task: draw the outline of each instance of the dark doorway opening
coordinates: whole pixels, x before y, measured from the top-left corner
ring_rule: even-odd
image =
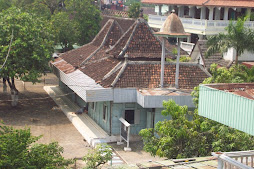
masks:
[[[134,110],[125,110],[125,119],[128,123],[133,124],[134,124]]]

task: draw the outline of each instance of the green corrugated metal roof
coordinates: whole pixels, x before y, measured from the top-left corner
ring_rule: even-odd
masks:
[[[250,134],[254,136],[254,100],[228,92],[221,90],[216,89],[205,85],[200,85],[199,90],[200,88],[199,97],[199,115],[203,116],[221,123],[237,129]]]

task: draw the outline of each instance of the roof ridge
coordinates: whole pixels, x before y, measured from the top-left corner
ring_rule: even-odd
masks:
[[[117,44],[118,46],[118,42],[119,44],[121,40],[125,37],[127,33],[129,33],[130,30],[135,26],[136,22],[134,22],[128,29],[121,37],[113,46],[113,47],[105,51],[108,52],[109,52],[113,50],[116,46]]]
[[[111,22],[111,25],[106,34],[106,35],[103,40],[101,44],[95,51],[90,54],[91,55],[87,57],[80,65],[81,66],[91,59],[104,45],[109,35],[110,30],[111,31],[114,24],[115,20],[111,19],[110,18],[101,30],[100,32],[104,29],[105,29],[105,25],[106,26],[108,22]],[[99,33],[97,34],[98,36],[99,34]]]
[[[137,23],[132,31],[132,32],[124,47],[118,56],[120,57],[124,55],[126,50],[127,50],[128,47],[132,39],[134,34],[137,27],[137,26],[141,23],[136,21]]]
[[[129,60],[125,60],[123,64],[121,69],[112,83],[111,86],[114,87],[120,78],[120,77],[123,73],[126,67],[127,67],[128,61]]]
[[[210,77],[212,76],[204,67],[199,64],[198,63],[198,67],[202,70]]]
[[[124,62],[122,61],[120,62],[110,71],[101,79],[104,80],[106,79],[116,72],[123,66]]]

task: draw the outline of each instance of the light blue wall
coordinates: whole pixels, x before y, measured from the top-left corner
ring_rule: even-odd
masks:
[[[136,114],[138,110],[140,116],[138,117],[139,119],[137,124],[132,124],[131,127],[131,134],[137,135],[141,129],[146,128],[147,113],[147,109],[143,109],[142,107],[135,103],[114,103],[112,109],[112,134],[117,135],[115,134],[120,134],[120,124],[121,124],[119,120],[120,117],[123,117],[125,110],[135,110],[135,112]],[[137,118],[137,116],[134,117]]]
[[[95,103],[95,108],[94,110],[91,103],[89,103],[89,107],[87,108],[89,108],[88,113],[91,118],[102,128],[109,134],[110,134],[110,102],[95,102],[94,105]],[[103,116],[103,107],[104,103],[107,107],[106,115],[106,119],[104,121]]]
[[[155,111],[155,115],[154,124],[155,124],[159,121],[164,121],[166,119],[167,120],[171,120],[171,116],[170,115],[166,116],[163,116],[161,113],[161,111],[164,109],[160,108],[156,108]]]

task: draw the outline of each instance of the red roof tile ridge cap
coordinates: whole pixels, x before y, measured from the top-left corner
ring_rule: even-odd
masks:
[[[128,29],[121,37],[122,38],[118,38],[120,39],[112,46],[113,47],[105,51],[108,52],[109,52],[113,50],[118,43],[120,43],[121,40],[125,37],[127,33],[129,33],[130,30],[135,26],[136,22],[134,22]]]
[[[82,66],[86,67],[84,66],[95,63],[100,62],[107,59],[112,58],[109,56],[108,56],[95,60],[88,62],[84,63]]]
[[[198,43],[198,47],[200,54],[201,57],[204,63],[205,68],[206,67],[206,63],[205,58],[202,53],[201,45],[200,42],[196,42]]]
[[[112,83],[111,86],[114,87],[118,81],[125,70],[128,64],[128,60],[125,60],[123,64],[121,69]]]
[[[53,64],[57,64],[66,60],[63,59],[64,58],[58,57],[62,59],[60,60],[56,61],[50,63],[52,64],[55,65]]]
[[[101,30],[105,29],[105,27],[110,20],[111,24],[111,25],[106,34],[100,46],[86,58],[80,65],[81,66],[83,65],[93,57],[104,45],[105,43],[108,38],[109,34],[113,27],[115,20],[111,19],[110,18]],[[99,34],[98,32],[97,36]]]
[[[113,74],[116,72],[123,66],[124,62],[124,61],[119,62],[113,69],[112,69],[101,79],[104,80],[108,78]]]
[[[206,69],[202,66],[199,64],[197,64],[199,68],[203,71],[205,72],[203,73],[207,73],[205,74],[209,76],[209,77],[213,76],[206,70],[208,69]]]
[[[113,23],[117,24],[117,25],[120,29],[121,33],[124,34],[124,30],[123,29],[117,21],[118,20],[114,20],[115,22]]]
[[[132,39],[137,27],[139,26],[137,25],[141,25],[140,24],[139,20],[136,21],[137,23],[132,31],[132,32],[124,47],[123,49],[118,56],[119,57],[123,57],[123,56],[128,48],[129,45]]]
[[[111,21],[111,25],[112,24],[114,20],[113,19],[109,19],[105,24],[100,30],[91,42],[92,43],[97,39],[101,32],[105,29],[108,24],[110,24]]]

